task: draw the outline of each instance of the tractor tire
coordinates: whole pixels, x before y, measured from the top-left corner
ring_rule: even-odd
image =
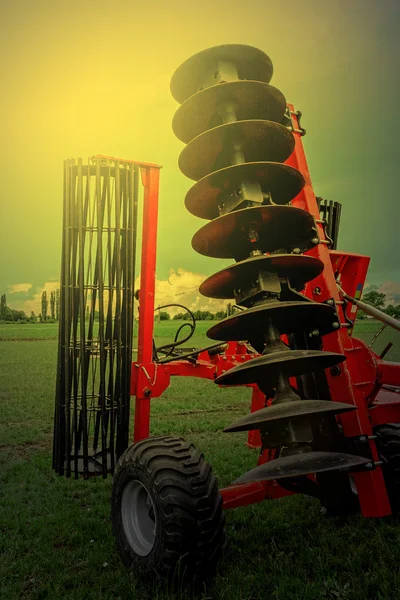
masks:
[[[194,585],[207,581],[214,575],[224,543],[224,516],[221,497],[210,464],[205,461],[202,453],[184,439],[163,436],[148,438],[129,447],[120,458],[114,472],[111,505],[112,526],[118,550],[125,565],[138,575],[155,577],[175,583],[184,581]]]
[[[393,423],[380,426],[375,428],[374,432],[377,437],[376,442],[377,448],[383,462],[382,468],[389,498],[393,514],[400,514],[400,423]]]

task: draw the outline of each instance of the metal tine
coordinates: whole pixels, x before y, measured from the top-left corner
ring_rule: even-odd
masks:
[[[95,360],[95,368],[98,361],[100,365],[100,385],[98,401],[101,411],[96,413],[96,419],[94,431],[94,439],[93,446],[94,452],[97,448],[99,435],[103,416],[102,401],[102,362],[104,354],[104,337],[101,343],[100,335],[104,330],[104,310],[103,313],[103,327],[101,326],[100,315],[100,304],[103,298],[103,291],[102,254],[102,240],[100,236],[102,231],[107,188],[106,183],[106,178],[104,178],[104,183],[100,196],[101,182],[100,159],[96,159],[95,190],[97,226],[97,237],[95,271],[94,277],[95,285],[94,293],[92,299],[92,310],[91,333],[93,343],[93,330],[95,310],[97,298],[97,291],[99,298],[99,326],[98,335],[100,342],[100,361]],[[103,389],[103,397],[105,391]]]
[[[132,295],[132,282],[130,281],[131,267],[135,265],[132,259],[130,240],[131,240],[133,219],[131,217],[134,206],[134,199],[132,196],[132,174],[128,178],[128,171],[125,171],[125,181],[124,192],[122,201],[123,213],[123,230],[120,249],[121,265],[120,284],[122,288],[121,311],[121,319],[120,328],[118,333],[117,346],[120,356],[118,377],[116,380],[116,396],[119,400],[120,411],[119,420],[119,428],[117,435],[118,455],[121,453],[123,446],[127,444],[129,424],[129,415],[130,391],[127,385],[129,385],[130,375],[127,369],[131,366],[130,345],[129,341],[133,335],[130,329],[130,295]]]
[[[81,399],[80,423],[82,424],[81,429],[83,428],[83,472],[85,480],[88,476],[88,446],[87,423],[86,383],[87,381],[86,375],[85,336],[85,305],[84,272],[85,239],[84,222],[86,223],[86,213],[84,217],[83,198],[82,159],[78,158],[78,186],[77,193],[78,215],[79,257],[78,277],[80,324],[80,350],[79,355],[80,359]],[[81,436],[76,431],[76,444],[79,450],[81,440]],[[85,207],[87,213],[88,200],[86,188]],[[77,466],[77,455],[75,458]]]
[[[116,350],[114,341],[120,320],[120,292],[118,288],[118,251],[120,239],[120,224],[121,188],[123,188],[123,180],[121,183],[120,170],[120,163],[116,160],[114,163],[114,201],[113,212],[110,205],[110,227],[113,216],[115,220],[113,229],[114,231],[114,242],[112,246],[110,241],[110,252],[113,247],[110,277],[110,287],[114,289],[114,294],[115,302],[110,304],[110,324],[109,337],[111,350],[110,351],[110,364],[108,386],[108,394],[110,406],[109,417],[107,423],[110,425],[109,436],[110,468],[113,472],[115,465],[115,401],[117,397],[115,394],[114,383],[118,376],[119,372],[118,355]]]
[[[130,403],[130,384],[132,356],[134,305],[135,258],[136,248],[136,237],[138,210],[139,176],[140,167],[138,165],[130,166],[130,175],[127,179],[126,195],[127,211],[128,216],[125,234],[128,251],[125,255],[126,264],[127,282],[125,293],[125,319],[123,331],[125,336],[124,343],[124,354],[122,364],[122,372],[121,376],[122,386],[122,396],[121,400],[122,404],[120,421],[121,425],[119,450],[118,455],[119,456],[128,443],[129,429]]]
[[[107,316],[105,338],[109,347],[108,360],[108,374],[107,395],[109,406],[106,414],[104,426],[107,435],[109,423],[111,417],[110,434],[108,448],[111,455],[111,460],[113,463],[113,446],[112,423],[114,410],[112,392],[112,387],[114,360],[114,353],[112,341],[113,317],[113,297],[114,293],[113,286],[115,266],[114,267],[115,258],[111,248],[113,247],[111,230],[112,224],[112,205],[113,195],[108,187],[107,200],[108,240],[107,248],[108,282],[108,297]],[[115,245],[115,232],[114,234],[114,247]],[[117,167],[114,165],[115,173]],[[115,188],[114,193],[115,196]]]
[[[70,367],[70,342],[71,320],[72,313],[71,306],[71,288],[70,284],[71,278],[70,268],[71,262],[71,234],[70,225],[72,216],[71,213],[71,204],[70,200],[71,190],[71,180],[73,169],[71,168],[74,161],[70,161],[66,170],[66,188],[65,186],[66,208],[65,237],[66,246],[64,272],[65,276],[64,285],[64,321],[65,325],[64,334],[64,365],[65,375],[64,386],[65,414],[66,419],[65,436],[65,441],[63,457],[63,463],[65,464],[67,477],[71,477],[70,448],[70,444],[71,416],[70,412],[71,406],[71,398],[70,394],[72,379],[72,370]]]
[[[97,241],[98,282],[99,300],[99,331],[100,353],[100,382],[99,397],[101,409],[101,429],[102,451],[102,474],[105,479],[107,475],[107,468],[106,459],[107,455],[105,431],[104,427],[106,410],[105,403],[105,371],[106,361],[104,331],[104,284],[102,268],[103,262],[102,234],[103,229],[104,204],[100,195],[101,185],[101,169],[100,160],[96,159],[96,196],[98,205],[97,220]],[[105,171],[103,183],[106,190],[109,183],[109,172]],[[103,205],[100,207],[101,202]]]
[[[64,460],[63,456],[65,451],[65,383],[67,374],[65,369],[66,363],[65,328],[65,314],[67,313],[65,305],[65,289],[66,271],[67,253],[68,209],[67,180],[69,176],[69,165],[70,161],[64,161],[63,198],[63,215],[62,242],[61,267],[60,296],[61,317],[59,321],[58,350],[58,367],[56,389],[56,399],[54,415],[53,456],[53,467],[60,475],[64,475]],[[64,404],[61,403],[64,397]]]
[[[82,183],[80,191],[78,186],[78,197],[79,201],[78,212],[79,240],[79,251],[78,282],[80,294],[80,365],[81,395],[82,399],[79,420],[77,436],[77,444],[79,449],[81,445],[83,433],[83,470],[84,478],[88,479],[88,434],[87,411],[87,394],[88,372],[90,358],[87,354],[86,347],[86,326],[85,322],[86,316],[87,289],[85,285],[86,224],[89,212],[90,194],[90,172],[88,167],[87,172],[84,204],[82,212],[83,199],[82,194],[83,179],[82,166],[82,160],[79,158],[78,167],[78,177],[80,169]]]
[[[121,253],[124,246],[124,237],[121,244],[121,209],[122,207],[123,230],[123,235],[126,236],[126,211],[125,202],[122,206],[123,198],[126,199],[126,194],[121,193],[124,188],[124,182],[121,188],[121,182],[119,165],[119,161],[116,161],[115,188],[115,245],[116,295],[115,318],[113,336],[113,340],[116,344],[116,364],[114,380],[114,398],[116,398],[120,407],[121,397],[120,379],[121,375],[121,317],[124,318],[121,314],[121,292]]]
[[[79,185],[79,172],[74,169],[72,184],[70,188],[71,198],[70,204],[72,213],[71,225],[70,229],[71,233],[71,242],[72,260],[70,278],[71,276],[71,287],[72,331],[72,346],[71,350],[72,356],[72,384],[73,406],[73,413],[72,417],[73,423],[73,430],[71,440],[71,451],[74,447],[74,470],[75,478],[78,478],[78,461],[79,447],[77,447],[77,437],[78,421],[77,423],[79,386],[77,365],[78,361],[78,354],[77,333],[79,310],[79,290],[77,286],[77,277],[76,266],[78,250],[77,212],[77,203],[79,202],[76,192]],[[68,461],[72,461],[72,457],[68,456]]]

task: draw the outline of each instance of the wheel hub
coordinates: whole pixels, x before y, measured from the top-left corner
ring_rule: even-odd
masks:
[[[144,485],[136,480],[132,480],[126,486],[122,494],[121,509],[122,522],[124,532],[129,544],[135,553],[141,556],[147,556],[154,547],[156,536],[157,521],[154,506],[150,494]]]

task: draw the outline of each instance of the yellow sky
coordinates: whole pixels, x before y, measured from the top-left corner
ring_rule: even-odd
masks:
[[[169,91],[169,80],[180,63],[203,48],[224,43],[242,43],[257,46],[270,56],[275,67],[272,83],[283,91],[287,99],[303,111],[307,136],[304,140],[316,192],[344,203],[342,248],[374,255],[372,266],[375,279],[400,281],[400,272],[393,258],[395,192],[397,188],[397,163],[392,162],[397,143],[393,121],[384,129],[399,84],[393,66],[397,48],[398,3],[390,0],[320,0],[254,1],[154,1],[147,3],[123,0],[116,3],[101,1],[86,3],[75,0],[63,3],[46,0],[16,0],[0,3],[1,82],[0,108],[3,125],[3,142],[0,146],[0,258],[0,287],[2,292],[22,282],[32,284],[31,293],[47,281],[59,279],[63,160],[70,157],[86,157],[99,153],[162,164],[159,225],[159,279],[166,281],[170,268],[207,275],[222,268],[224,262],[198,256],[190,247],[191,236],[204,223],[184,210],[184,195],[192,183],[178,171],[177,160],[183,145],[172,133],[171,122],[177,106]],[[360,201],[372,211],[383,180],[385,187],[378,214],[360,216]],[[382,249],[382,230],[388,227],[386,246],[392,248],[390,261]]]

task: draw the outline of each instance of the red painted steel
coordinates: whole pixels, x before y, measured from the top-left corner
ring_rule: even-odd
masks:
[[[356,405],[358,410],[339,416],[345,436],[372,436],[372,428],[368,416],[365,397],[360,386],[354,385],[363,381],[362,373],[355,348],[349,335],[342,305],[337,305],[340,324],[339,330],[323,337],[323,350],[345,354],[347,360],[341,364],[339,375],[335,376],[327,369],[326,374],[332,400]],[[379,517],[392,514],[381,468],[377,467],[371,471],[353,474],[363,515],[367,517]],[[309,297],[318,302],[332,299],[336,302],[340,302],[340,296],[337,287],[327,244],[323,226],[320,222],[317,226],[321,242],[307,253],[318,258],[325,264],[322,274],[307,285],[306,292]],[[298,196],[292,201],[292,205],[306,210],[319,220],[320,216],[303,146],[298,119],[298,114],[294,109],[293,105],[289,104],[294,129],[295,149],[287,163],[300,171],[305,179],[305,186]],[[369,440],[373,460],[378,462],[379,458],[374,440]],[[365,282],[360,280],[361,289]]]
[[[382,385],[400,385],[400,365],[383,361],[363,342],[352,337],[351,321],[355,320],[357,308],[340,300],[336,279],[347,294],[360,298],[370,259],[366,256],[329,250],[322,223],[317,223],[318,233],[321,243],[307,253],[324,262],[324,272],[306,286],[305,295],[318,302],[334,299],[337,307],[340,325],[339,329],[323,337],[324,349],[345,354],[347,359],[340,367],[340,373],[336,375],[326,370],[332,400],[356,405],[359,410],[339,416],[345,436],[368,436],[374,462],[379,459],[371,428],[389,422],[400,422],[400,409],[399,394],[390,389],[384,389]],[[157,229],[159,166],[138,162],[141,168],[142,181],[145,188],[143,218],[138,353],[137,361],[132,366],[131,392],[135,399],[135,417],[134,442],[149,436],[150,430],[150,399],[161,396],[169,384],[171,376],[193,376],[212,380],[227,370],[254,357],[241,342],[230,342],[224,353],[211,355],[202,351],[194,362],[177,360],[164,364],[153,362],[153,341]],[[391,514],[388,498],[381,468],[377,466],[372,470],[354,475],[363,516],[378,517]],[[293,494],[283,488],[276,482],[256,482],[243,485],[231,485],[221,490],[225,509],[233,508]],[[297,114],[292,105],[288,105],[291,112],[296,143],[294,152],[286,162],[300,171],[307,182],[302,192],[292,201],[292,205],[308,211],[319,221],[320,216],[304,152]],[[253,383],[251,412],[264,407],[265,397]],[[262,446],[259,431],[249,431],[247,444],[254,448]],[[274,451],[267,450],[260,454],[258,465],[274,458]]]
[[[135,442],[148,437],[150,432],[150,408],[151,382],[156,376],[157,365],[152,362],[152,347],[153,341],[155,289],[156,267],[157,233],[159,174],[159,167],[153,166],[141,166],[141,171],[144,190],[142,237],[141,270],[139,299],[140,305],[138,335],[138,353],[137,360],[138,366],[133,366],[133,370],[138,369],[139,373],[138,379],[143,378],[145,384],[142,388],[141,393],[137,393],[141,386],[136,387],[134,435]]]
[[[220,489],[220,493],[223,499],[223,507],[225,510],[262,502],[262,501],[276,499],[294,494],[294,493],[283,488],[275,481],[264,481],[237,485],[233,485]]]

